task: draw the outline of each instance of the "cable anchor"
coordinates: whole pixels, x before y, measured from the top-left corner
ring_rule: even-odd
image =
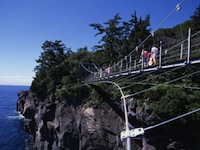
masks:
[[[180,12],[181,8],[180,4],[177,4],[176,9],[177,12]]]
[[[121,132],[120,137],[122,141],[127,138],[129,137],[136,138],[137,136],[144,135],[144,129],[142,128],[137,128],[133,129],[124,131]]]

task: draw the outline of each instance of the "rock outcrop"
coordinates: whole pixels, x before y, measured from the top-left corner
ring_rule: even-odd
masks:
[[[116,114],[110,106],[105,105],[103,109],[95,109],[91,107],[87,107],[77,106],[68,105],[63,102],[58,101],[51,103],[42,102],[38,103],[37,99],[30,93],[26,91],[19,92],[19,98],[17,104],[17,109],[25,118],[25,128],[28,132],[32,134],[33,138],[34,146],[37,149],[64,149],[75,150],[82,149],[93,150],[91,149],[100,150],[111,150],[115,149],[118,150],[123,149],[123,144],[119,137],[120,133],[123,129],[124,123],[121,117]]]
[[[23,91],[18,94],[17,109],[25,118],[24,122],[25,130],[32,134],[34,149],[43,150],[95,150],[121,150],[126,149],[126,142],[120,140],[120,133],[125,130],[125,125],[123,113],[123,107],[120,109],[108,102],[103,103],[100,107],[96,108],[90,107],[87,105],[75,105],[67,103],[64,101],[55,100],[54,102],[40,101],[31,93],[27,91]],[[159,150],[186,149],[197,150],[199,147],[199,139],[200,135],[197,131],[199,130],[198,126],[199,122],[191,125],[190,126],[182,124],[176,122],[159,128],[154,129],[145,133],[145,136],[132,140],[132,150]],[[131,99],[127,101],[128,107],[128,116],[130,124],[130,128],[150,126],[156,123],[155,117],[149,107],[148,100],[136,101]]]

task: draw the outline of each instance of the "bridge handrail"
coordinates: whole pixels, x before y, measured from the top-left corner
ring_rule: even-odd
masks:
[[[124,58],[117,62],[112,65],[111,65],[104,70],[100,69],[99,68],[97,72],[91,72],[92,75],[88,76],[87,79],[91,78],[90,81],[95,80],[93,81],[100,80],[108,79],[111,77],[117,77],[124,74],[129,74],[134,71],[142,71],[146,68],[153,67],[158,66],[156,67],[162,68],[163,65],[166,64],[177,62],[184,62],[189,63],[192,58],[196,57],[200,57],[200,31],[197,32],[192,35],[191,33],[191,29],[189,29],[188,32],[188,37],[182,41],[169,48],[163,48],[162,41],[160,44],[159,53],[156,58],[157,58],[157,62],[156,65],[152,66],[145,66],[144,63],[143,57],[137,56],[139,55],[136,51],[128,56],[125,56]]]

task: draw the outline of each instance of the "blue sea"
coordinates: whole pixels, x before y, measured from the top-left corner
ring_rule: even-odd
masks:
[[[22,90],[28,90],[29,88],[29,86],[6,86],[0,85],[0,150],[27,150],[30,144],[30,135],[24,131],[23,126],[23,117],[19,115],[16,111],[16,103],[18,98],[17,94]]]

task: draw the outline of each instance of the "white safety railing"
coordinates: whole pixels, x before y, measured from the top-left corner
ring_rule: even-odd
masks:
[[[92,72],[85,80],[85,82],[91,82],[101,80],[106,80],[110,78],[122,76],[120,75],[128,75],[132,73],[139,73],[146,70],[151,70],[151,68],[161,68],[170,64],[175,64],[180,63],[185,64],[190,63],[191,60],[198,59],[200,60],[200,31],[192,35],[191,33],[191,29],[189,29],[188,32],[188,37],[186,38],[182,41],[169,48],[163,48],[164,42],[165,41],[160,41],[160,47],[158,47],[159,51],[158,55],[156,57],[156,64],[149,66],[147,60],[147,65],[145,65],[144,61],[144,57],[141,57],[141,53],[144,51],[138,52],[138,48],[136,47],[133,53],[130,53],[130,54],[119,61],[113,64],[108,66],[108,67],[103,69],[99,69],[98,72]]]

